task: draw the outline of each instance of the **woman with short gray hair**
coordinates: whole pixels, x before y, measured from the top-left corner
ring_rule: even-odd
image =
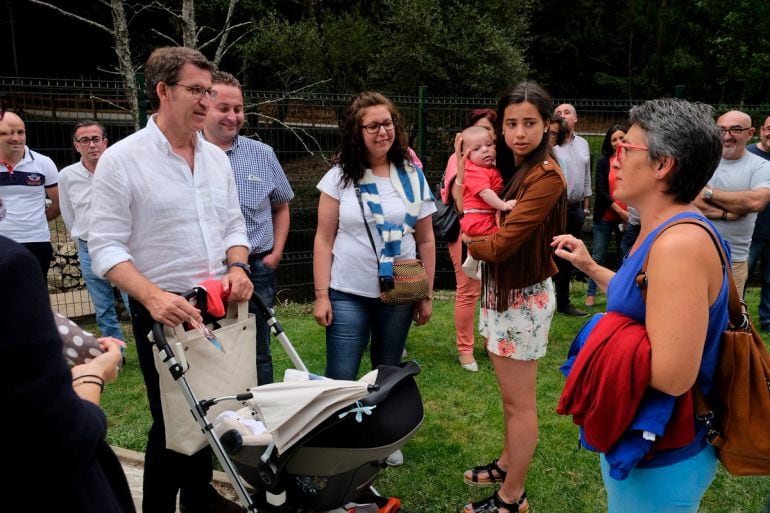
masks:
[[[630,109],[631,126],[616,152],[617,187],[614,197],[640,211],[641,232],[617,273],[595,263],[582,241],[570,235],[558,235],[553,242],[557,256],[569,260],[607,292],[607,314],[595,324],[581,351],[594,349],[596,336],[611,319],[628,320],[645,335],[638,344],[639,355],[629,359],[628,367],[608,366],[603,371],[617,386],[617,394],[602,395],[602,389],[586,379],[577,386],[568,378],[558,412],[576,415],[574,397],[604,400],[619,413],[629,409],[627,426],[645,412],[644,405],[627,408],[622,391],[637,385],[646,399],[654,394],[655,404],[668,405],[671,413],[657,434],[622,428],[617,439],[589,437],[595,427],[581,420],[585,445],[601,446],[601,467],[610,512],[697,512],[700,500],[716,474],[717,462],[715,451],[706,441],[706,426],[694,418],[690,390],[697,386],[708,397],[718,357],[721,334],[728,324],[728,278],[717,248],[706,228],[711,228],[728,256],[728,246],[692,202],[715,170],[721,155],[720,137],[709,106],[672,99],[658,99]],[[636,280],[649,256],[646,269],[646,299]],[[616,334],[607,335],[607,343],[619,341],[630,343],[630,337]],[[649,377],[645,383],[635,385],[629,376],[642,373]],[[629,442],[638,453],[632,458],[628,454]],[[580,371],[577,359],[569,374]],[[692,223],[668,225],[684,218]]]

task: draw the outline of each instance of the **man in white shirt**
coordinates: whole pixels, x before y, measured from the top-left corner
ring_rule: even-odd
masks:
[[[722,157],[719,165],[701,194],[694,202],[713,223],[722,236],[730,245],[733,277],[740,296],[743,296],[744,287],[748,277],[748,259],[751,240],[758,212],[764,209],[770,199],[770,162],[763,159],[747,151],[746,145],[754,133],[750,116],[742,111],[729,111],[718,118],[717,124],[722,134]]]
[[[62,169],[59,174],[60,202],[61,214],[72,240],[77,244],[78,256],[82,275],[94,306],[97,324],[103,336],[109,336],[124,340],[116,309],[112,284],[94,274],[91,267],[91,260],[87,245],[90,220],[91,188],[92,181],[98,160],[107,147],[108,142],[104,127],[96,121],[87,120],[76,124],[73,133],[74,148],[82,156],[79,161]],[[128,296],[123,294],[124,303],[128,309]]]
[[[57,167],[49,157],[31,150],[26,144],[26,127],[21,117],[12,112],[5,112],[0,119],[0,193],[6,206],[6,217],[0,225],[0,234],[20,243],[36,256],[45,278],[47,274],[53,254],[48,223],[59,215],[58,177]],[[46,207],[46,197],[52,202]]]
[[[211,89],[211,63],[197,50],[178,46],[155,49],[145,65],[146,89],[148,98],[157,111],[143,129],[109,147],[99,160],[93,182],[92,213],[88,244],[94,272],[108,279],[130,295],[133,329],[153,422],[148,434],[145,460],[142,510],[146,513],[175,513],[178,491],[181,512],[242,511],[240,507],[220,496],[210,484],[213,469],[210,448],[205,448],[190,457],[165,448],[165,434],[158,376],[148,335],[155,321],[172,327],[189,320],[202,321],[201,313],[177,293],[184,292],[208,279],[220,279],[230,301],[243,302],[251,297],[253,288],[248,272],[249,243],[229,160],[223,151],[198,136],[216,92]]]
[[[591,163],[589,146],[586,140],[575,133],[575,126],[578,120],[574,106],[570,104],[561,104],[553,111],[566,122],[569,131],[562,145],[554,146],[554,151],[559,162],[564,165],[563,171],[567,180],[568,207],[566,227],[566,232],[580,239],[586,215],[590,212],[590,199],[592,195],[591,182]],[[579,316],[588,316],[587,312],[579,309],[570,303],[569,287],[573,266],[565,260],[553,257],[560,271],[554,277],[555,290],[557,301],[557,311],[568,315]]]

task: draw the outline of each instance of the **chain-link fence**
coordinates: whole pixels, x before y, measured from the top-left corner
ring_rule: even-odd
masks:
[[[315,186],[329,167],[329,162],[339,141],[338,120],[349,98],[350,94],[322,94],[302,91],[289,93],[256,91],[245,91],[247,122],[243,135],[259,138],[274,148],[296,194],[291,206],[291,228],[283,261],[277,274],[279,300],[306,300],[312,298],[312,246],[316,223],[317,190]],[[71,128],[80,119],[96,119],[106,126],[109,140],[113,143],[134,131],[124,94],[122,81],[78,78],[70,79],[17,78],[0,77],[0,97],[7,108],[20,112],[26,123],[29,147],[51,157],[60,169],[79,158],[72,146]],[[467,98],[431,97],[424,88],[414,96],[395,96],[391,98],[399,110],[409,131],[411,144],[423,162],[426,174],[431,184],[440,180],[448,157],[453,149],[454,134],[462,128],[470,110],[479,107],[496,107],[497,98]],[[625,120],[629,109],[636,102],[611,100],[557,99],[557,103],[572,102],[578,114],[578,132],[589,140],[594,162],[598,154],[605,131],[611,125]],[[445,296],[454,289],[454,274],[445,245],[438,244],[436,287]],[[68,253],[66,230],[60,221],[51,223],[54,248]],[[770,106],[744,106],[739,107],[757,119],[770,113]],[[78,283],[67,290],[75,290],[61,301],[77,303],[87,297]],[[89,311],[88,305],[71,305],[71,312]],[[74,270],[69,258],[59,258],[59,264]],[[49,280],[52,289],[63,280],[52,276]],[[718,112],[728,111],[731,106],[716,106]]]

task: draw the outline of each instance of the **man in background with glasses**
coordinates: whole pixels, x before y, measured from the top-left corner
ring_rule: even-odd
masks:
[[[208,446],[189,456],[166,448],[165,428],[159,378],[152,345],[147,337],[156,321],[172,328],[190,320],[201,322],[202,317],[195,307],[179,295],[210,279],[220,279],[229,301],[242,302],[251,298],[253,287],[248,275],[249,243],[229,160],[220,149],[199,137],[208,110],[217,93],[211,89],[211,63],[197,50],[181,47],[166,47],[154,50],[145,64],[146,92],[152,107],[158,109],[144,128],[107,148],[99,160],[93,182],[91,219],[88,244],[95,273],[108,279],[130,295],[133,331],[153,422],[148,434],[144,467],[142,512],[147,513],[175,513],[178,493],[180,512],[185,513],[235,512],[243,509],[217,493],[210,483],[213,473],[211,450]],[[221,368],[223,376],[232,370]]]
[[[62,169],[59,176],[61,214],[71,238],[76,243],[81,272],[94,306],[97,324],[103,336],[125,340],[119,321],[115,301],[113,287],[109,281],[99,277],[92,271],[91,260],[87,245],[89,232],[92,181],[98,160],[106,149],[108,143],[104,127],[96,121],[89,120],[76,123],[73,133],[74,148],[81,157],[79,161]],[[128,310],[128,295],[122,293],[124,304]]]
[[[758,215],[756,221],[749,253],[748,268],[749,275],[755,270],[757,263],[761,260],[760,270],[761,284],[761,290],[759,306],[759,316],[761,329],[766,332],[770,332],[770,208],[764,208]],[[760,127],[760,141],[747,147],[747,151],[762,158],[766,161],[770,161],[770,115]]]
[[[742,111],[729,111],[718,118],[717,123],[722,135],[722,157],[718,166],[712,177],[694,202],[713,223],[720,233],[730,243],[733,275],[738,292],[742,297],[748,276],[748,268],[749,250],[758,212],[764,209],[770,198],[770,163],[747,151],[746,145],[754,133],[750,116]]]
[[[0,121],[0,191],[6,210],[6,217],[0,224],[0,233],[26,247],[38,260],[44,277],[47,275],[53,255],[53,251],[48,223],[59,215],[58,171],[53,161],[48,157],[33,151],[26,144],[26,129],[24,121],[18,114],[6,111]],[[46,207],[46,199],[50,199],[50,204]]]

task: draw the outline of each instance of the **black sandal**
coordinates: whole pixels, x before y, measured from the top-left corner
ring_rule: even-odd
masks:
[[[501,508],[505,508],[510,513],[527,513],[529,510],[529,504],[522,507],[523,502],[526,500],[526,490],[514,503],[507,503],[500,498],[497,490],[494,494],[486,499],[468,504],[463,508],[463,513],[499,513]]]
[[[489,486],[503,483],[508,473],[498,466],[498,459],[494,459],[490,464],[474,467],[471,471],[471,480],[464,476],[464,482],[469,485],[474,486]],[[487,473],[487,478],[480,480],[478,475],[482,473]]]

